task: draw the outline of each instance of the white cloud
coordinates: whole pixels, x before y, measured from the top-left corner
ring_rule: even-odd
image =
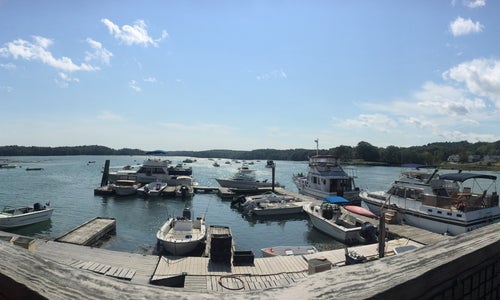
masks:
[[[101,43],[90,38],[87,38],[87,41],[90,46],[94,51],[92,52],[86,52],[85,61],[98,60],[102,63],[108,66],[110,62],[110,58],[114,55],[112,53],[103,47]]]
[[[368,128],[373,129],[380,132],[388,132],[393,128],[397,127],[397,122],[390,117],[386,115],[380,114],[361,114],[355,119],[348,119],[343,122],[342,126],[346,128]]]
[[[155,77],[150,77],[143,79],[143,81],[148,82],[154,83],[158,81],[157,80]]]
[[[464,0],[464,5],[470,8],[475,8],[482,7],[486,5],[486,0]]]
[[[455,67],[454,67],[443,73],[443,78],[465,84],[469,92],[482,97],[487,97],[494,102],[497,109],[500,109],[500,60],[486,59],[476,59],[471,61],[462,63]]]
[[[11,56],[15,59],[23,59],[29,61],[35,60],[41,62],[64,72],[87,71],[95,71],[99,69],[98,67],[83,63],[79,65],[75,64],[70,58],[64,56],[56,59],[48,49],[54,42],[50,39],[38,36],[33,36],[34,43],[21,39],[18,39],[8,43],[6,43],[4,47],[0,48],[0,55],[7,57]]]
[[[159,42],[168,37],[168,33],[164,30],[159,38],[155,39],[148,35],[147,29],[147,25],[143,20],[139,20],[135,21],[134,25],[123,25],[121,28],[108,19],[105,18],[100,21],[105,24],[108,29],[109,33],[119,40],[123,42],[127,45],[132,45],[136,44],[145,46],[146,47],[150,45],[157,47]]]
[[[141,92],[141,89],[139,85],[138,87],[138,83],[134,80],[131,80],[129,83],[129,87],[133,89],[133,90],[137,92]]]
[[[279,70],[275,70],[265,73],[256,76],[257,80],[261,80],[280,79],[287,79],[287,74],[281,69]]]
[[[161,126],[166,128],[170,130],[174,130],[176,132],[182,131],[185,132],[191,131],[197,133],[203,132],[223,134],[234,132],[235,128],[225,125],[216,124],[208,123],[201,123],[201,122],[185,124],[183,123],[167,123],[163,122],[165,123],[160,123]]]
[[[475,22],[475,23],[470,19],[465,19],[461,17],[457,17],[454,21],[450,23],[449,27],[451,32],[454,36],[458,36],[481,32],[483,30],[484,26],[479,23],[481,22]]]
[[[77,82],[78,84],[79,80],[78,78],[73,78],[62,72],[59,72],[58,76],[55,80],[56,83],[61,87],[68,87],[70,83]]]
[[[103,111],[99,113],[98,118],[98,119],[108,121],[119,121],[125,119],[120,115],[107,111]]]
[[[14,89],[10,86],[0,86],[0,91],[3,92],[11,93],[13,90]]]
[[[17,68],[18,67],[14,64],[12,63],[9,63],[5,64],[0,64],[0,68],[2,68],[8,70],[13,70]]]

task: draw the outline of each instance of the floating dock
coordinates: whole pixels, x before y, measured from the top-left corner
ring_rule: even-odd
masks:
[[[75,228],[63,235],[55,239],[55,241],[60,242],[68,243],[85,246],[90,246],[94,244],[103,237],[108,234],[116,234],[116,220],[113,218],[107,218],[97,217]]]

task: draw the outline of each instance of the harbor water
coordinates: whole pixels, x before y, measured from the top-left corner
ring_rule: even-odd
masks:
[[[154,253],[156,245],[156,232],[169,216],[180,216],[185,207],[191,208],[194,218],[204,213],[207,225],[229,226],[232,230],[233,238],[237,250],[252,250],[257,257],[261,256],[260,249],[280,245],[315,245],[319,250],[343,249],[344,245],[313,228],[306,215],[301,214],[290,217],[247,217],[231,206],[231,199],[221,199],[217,194],[205,193],[195,194],[192,199],[184,200],[177,198],[162,198],[146,199],[139,195],[124,197],[94,195],[94,189],[100,185],[105,160],[110,159],[112,167],[141,164],[147,156],[52,156],[48,157],[1,157],[10,160],[18,167],[10,169],[0,169],[0,206],[20,206],[49,203],[55,209],[50,221],[10,230],[13,233],[41,238],[53,239],[97,216],[115,218],[117,222],[117,234],[102,244],[102,248],[119,251],[148,254]],[[196,162],[185,164],[192,167],[195,180],[201,186],[218,186],[215,178],[232,176],[242,164],[224,159],[216,159],[196,158]],[[384,190],[400,175],[401,169],[396,167],[344,166],[355,171],[357,186],[362,189],[375,190]],[[294,173],[307,172],[307,162],[275,161],[275,179],[287,189],[298,192],[291,179]],[[259,161],[246,161],[256,172],[257,179],[262,180],[266,179],[271,180],[271,169],[265,167],[266,160]],[[181,163],[186,157],[163,157],[175,164]],[[44,168],[37,171],[27,171],[26,168]],[[213,167],[214,160],[219,163],[221,167]],[[487,172],[497,175],[499,172]]]

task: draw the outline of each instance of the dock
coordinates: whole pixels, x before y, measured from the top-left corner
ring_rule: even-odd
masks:
[[[55,239],[58,243],[59,242],[74,244],[84,246],[90,246],[94,244],[103,237],[108,234],[112,234],[116,233],[116,220],[113,218],[107,218],[97,217],[73,229],[61,236]]]
[[[295,256],[281,256],[256,258],[250,263],[236,265],[230,262],[216,262],[207,257],[184,257],[162,256],[159,261],[154,273],[151,278],[151,283],[159,285],[181,287],[188,291],[209,292],[231,292],[235,290],[244,290],[248,291],[287,286],[317,272],[313,268],[314,262],[319,261],[327,265],[327,269],[344,266],[346,261],[345,254],[345,249],[336,249],[338,250],[325,251],[307,255]],[[378,244],[349,247],[349,250],[354,251],[368,260],[378,259]],[[423,246],[406,239],[388,241],[385,251],[387,256],[395,255],[394,248],[410,245],[417,248]]]

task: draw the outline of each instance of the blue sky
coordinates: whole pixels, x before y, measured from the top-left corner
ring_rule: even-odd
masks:
[[[149,150],[273,149],[315,148],[317,138],[322,149],[346,145],[354,146],[362,140],[379,147],[424,145],[428,143],[449,141],[490,142],[500,140],[500,1],[483,0],[359,1],[52,1],[0,0],[0,145],[48,146],[102,145],[117,149],[127,147]]]

